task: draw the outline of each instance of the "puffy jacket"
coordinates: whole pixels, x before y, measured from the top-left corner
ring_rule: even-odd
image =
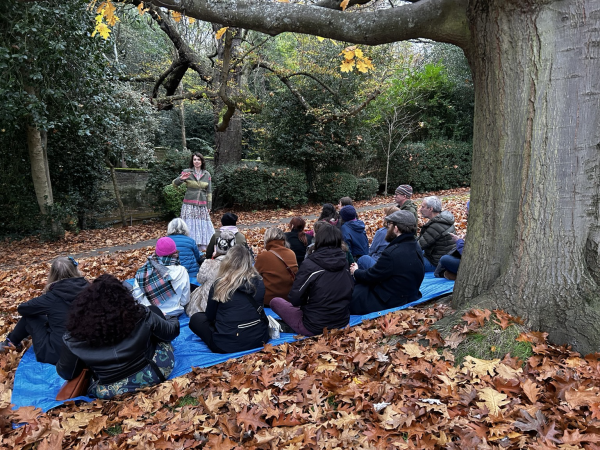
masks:
[[[46,293],[21,304],[17,308],[18,313],[24,317],[34,317],[47,316],[45,340],[36,339],[33,343],[34,350],[37,361],[45,363],[56,364],[59,359],[63,345],[63,336],[65,332],[68,313],[72,302],[89,284],[85,278],[81,277],[63,279],[52,284]]]
[[[195,240],[188,236],[180,234],[173,234],[168,236],[175,242],[179,255],[180,264],[186,268],[190,277],[196,277],[200,266],[204,260],[204,258],[199,251]]]
[[[183,201],[184,204],[189,204],[197,206],[206,206],[209,210],[212,209],[212,189],[211,176],[208,171],[203,171],[202,175],[199,179],[195,177],[194,169],[189,168],[182,171],[191,173],[190,177],[183,181],[179,175],[174,181],[173,179],[173,185],[178,187],[182,184],[186,183],[186,190]]]
[[[251,283],[246,283],[236,290],[227,302],[221,303],[214,300],[214,287],[210,290],[206,311],[206,317],[214,324],[215,330],[213,334],[214,344],[224,352],[229,353],[244,351],[263,346],[269,340],[268,323],[264,321],[252,302],[251,297],[258,307],[262,306],[265,289],[263,281],[257,278]]]
[[[110,384],[134,374],[144,368],[152,358],[156,349],[156,341],[170,342],[178,336],[180,331],[179,320],[175,317],[166,320],[146,308],[146,315],[138,321],[130,335],[115,345],[99,347],[91,347],[87,342],[75,340],[68,332],[64,335],[65,347],[59,361],[56,366],[57,373],[64,379],[69,380],[77,376],[85,366],[92,370],[94,377],[102,384]]]
[[[422,297],[419,289],[424,277],[424,271],[423,256],[413,234],[402,234],[393,240],[383,252],[375,265],[366,270],[355,270],[354,275],[356,282],[350,309],[351,314],[365,314],[376,311],[397,307],[416,300]]]
[[[455,233],[454,220],[454,216],[448,211],[442,211],[441,213],[429,220],[426,224],[422,226],[418,241],[419,244],[424,251],[425,256],[435,267],[441,257],[455,250],[456,246],[449,233]]]
[[[366,234],[364,222],[359,220],[353,220],[348,222],[344,222],[341,227],[342,236],[348,247],[350,252],[355,260],[358,257],[369,254],[369,248],[368,239]]]
[[[272,251],[275,251],[285,262],[295,275],[298,270],[295,252],[285,247],[283,240],[272,240],[266,246],[266,250],[259,254],[256,258],[255,268],[263,278],[266,291],[264,298],[264,303],[268,306],[273,297],[279,297],[287,299],[293,283],[293,280],[285,265]]]
[[[297,275],[288,299],[293,305],[301,308],[303,312],[303,323],[307,330],[315,334],[321,334],[324,328],[332,329],[345,327],[349,322],[349,306],[352,296],[354,281],[348,269],[349,268],[345,253],[339,248],[326,247],[318,249],[306,258]]]
[[[314,236],[304,233],[307,240],[307,245],[304,245],[300,240],[298,236],[298,231],[291,231],[285,233],[286,239],[290,245],[290,249],[295,253],[298,266],[300,267],[305,258],[307,248],[312,242]]]

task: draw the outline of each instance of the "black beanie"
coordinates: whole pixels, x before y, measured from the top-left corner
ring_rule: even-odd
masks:
[[[223,215],[221,219],[221,224],[224,226],[236,226],[237,220],[238,220],[238,216],[232,212],[228,212]]]

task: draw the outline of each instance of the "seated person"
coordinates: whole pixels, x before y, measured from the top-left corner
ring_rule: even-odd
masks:
[[[413,194],[413,190],[411,186],[404,184],[406,185],[401,185],[396,188],[395,193],[394,199],[397,203],[397,207],[401,210],[405,210],[411,212],[415,217],[418,223],[417,206],[412,202],[411,198]]]
[[[345,242],[342,239],[341,248],[345,255],[348,263],[350,265],[355,262]],[[320,228],[330,224],[326,222],[324,221],[319,221],[314,224],[313,228],[315,235],[320,229]],[[307,247],[306,252],[305,259],[316,250],[315,249],[314,238],[312,243]],[[341,229],[334,224],[330,225],[336,226],[338,229]]]
[[[353,206],[353,202],[352,198],[348,197],[342,197],[339,201],[338,205],[338,209],[340,209],[340,210],[345,206]]]
[[[411,212],[399,210],[385,218],[388,225],[386,239],[389,243],[374,266],[367,270],[358,269],[358,265],[354,264],[349,268],[356,282],[350,307],[350,313],[361,315],[402,306],[423,297],[419,290],[424,277],[424,267],[422,251],[415,239],[414,232],[416,228],[416,222],[414,216]]]
[[[289,295],[289,301],[278,297],[271,299],[270,307],[297,333],[307,336],[311,336],[322,333],[324,328],[331,329],[345,327],[349,322],[349,304],[351,300],[354,282],[349,272],[347,259],[341,248],[342,240],[340,231],[334,226],[323,222],[315,237],[315,251],[307,257],[299,270]]]
[[[465,239],[460,238],[455,234],[449,234],[456,246],[456,250],[448,254],[441,257],[435,271],[434,275],[437,277],[444,277],[449,280],[455,281],[456,279],[464,247]],[[468,216],[470,202],[468,200],[466,207]]]
[[[179,335],[180,330],[177,318],[173,317],[167,320],[156,306],[146,307],[135,301],[130,292],[118,279],[111,275],[105,274],[97,278],[73,303],[67,323],[67,332],[64,336],[64,346],[59,360],[56,366],[57,373],[65,380],[72,380],[87,366],[93,374],[87,394],[91,397],[106,399],[141,388],[157,384],[166,379],[172,371],[175,361],[173,350],[170,342]]]
[[[205,259],[200,253],[196,244],[195,240],[189,237],[189,230],[185,221],[180,218],[175,218],[169,223],[167,232],[168,236],[175,242],[179,256],[180,264],[186,268],[190,277],[195,278],[201,265]]]
[[[222,262],[230,248],[237,244],[234,234],[228,230],[222,230],[214,245],[213,259],[207,259],[201,266],[197,276],[197,280],[200,285],[191,295],[190,301],[186,307],[186,312],[190,317],[197,312],[205,312],[211,287],[216,279]]]
[[[46,284],[40,296],[20,304],[17,308],[18,313],[22,316],[4,341],[0,343],[0,352],[13,348],[21,349],[21,341],[30,335],[37,362],[56,364],[59,359],[63,342],[62,338],[66,328],[67,317],[73,301],[89,284],[77,268],[78,264],[72,257],[57,257],[52,263]]]
[[[165,316],[177,316],[184,312],[184,306],[189,302],[190,294],[190,283],[187,271],[179,262],[177,250],[175,243],[170,237],[163,237],[157,240],[155,254],[148,257],[147,263],[136,272],[132,293],[136,301],[146,306],[155,305],[160,309]]]
[[[384,222],[383,227],[375,232],[371,245],[369,248],[369,255],[362,256],[357,262],[359,268],[364,270],[373,266],[379,258],[383,250],[390,244],[385,239],[387,232],[387,227]],[[392,206],[390,207],[384,208],[384,218],[401,209]]]
[[[189,329],[201,338],[211,351],[218,353],[230,353],[248,350],[263,346],[269,339],[268,322],[262,306],[265,288],[260,276],[253,266],[250,254],[243,246],[235,245],[227,253],[219,269],[217,280],[211,288],[206,312],[199,312],[190,317]]]
[[[290,232],[285,233],[285,237],[290,246],[290,248],[296,255],[297,264],[300,267],[305,257],[307,247],[312,243],[312,237],[304,232],[304,229],[306,224],[305,220],[300,217],[293,217],[289,224]]]
[[[313,226],[313,230],[306,231],[306,234],[310,235],[314,237],[316,232],[314,229],[317,223],[323,221],[338,227],[341,228],[341,222],[339,219],[339,215],[334,206],[328,203],[324,203],[322,207],[322,211],[319,217]]]
[[[295,252],[290,250],[283,231],[277,227],[267,228],[264,236],[265,250],[256,257],[256,262],[255,267],[258,272],[262,276],[266,292],[264,298],[264,303],[267,307],[273,297],[281,297],[287,299],[298,269]]]
[[[222,231],[230,231],[235,237],[236,241],[236,245],[247,245],[245,236],[238,230],[237,225],[238,216],[231,212],[227,212],[222,216],[221,221],[222,226],[215,233],[211,238],[206,250],[206,258],[211,259],[215,250],[215,243],[219,236]]]
[[[353,206],[344,206],[340,211],[340,216],[343,222],[341,228],[341,230],[344,241],[347,245],[354,259],[357,260],[364,255],[368,255],[369,250],[368,239],[366,234],[364,222],[356,219],[356,212]]]
[[[450,211],[442,211],[442,204],[440,199],[436,196],[431,196],[423,199],[420,209],[421,214],[424,218],[429,219],[427,223],[422,226],[418,239],[419,244],[425,257],[425,272],[434,272],[441,257],[455,250],[456,246],[450,234],[455,233],[454,222],[454,217]]]

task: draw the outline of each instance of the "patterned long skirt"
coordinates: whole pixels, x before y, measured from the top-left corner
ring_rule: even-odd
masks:
[[[197,206],[184,203],[181,210],[181,219],[183,219],[189,228],[190,237],[194,239],[197,245],[206,247],[215,232],[208,210],[205,206]]]
[[[101,384],[96,380],[92,380],[88,389],[88,396],[103,399],[109,399],[117,395],[129,392],[133,392],[137,389],[158,384],[161,380],[149,363],[140,371],[127,377],[113,383],[107,384]],[[165,378],[169,376],[175,365],[175,359],[172,344],[165,342],[158,342],[153,360]]]

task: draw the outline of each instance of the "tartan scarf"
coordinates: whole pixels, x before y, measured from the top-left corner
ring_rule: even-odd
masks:
[[[148,257],[147,263],[137,271],[135,277],[148,300],[152,304],[159,306],[173,296],[176,292],[171,283],[172,280],[167,266],[180,265],[178,254],[166,256],[158,256],[155,254]]]

